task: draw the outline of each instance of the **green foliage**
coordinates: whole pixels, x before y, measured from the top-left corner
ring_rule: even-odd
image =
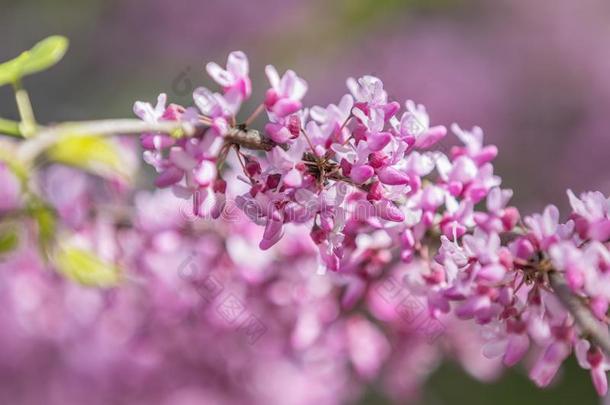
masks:
[[[57,228],[56,218],[52,209],[40,201],[34,201],[29,208],[29,213],[36,223],[38,230],[38,240],[41,251],[45,254],[49,251],[53,243]]]
[[[115,265],[105,262],[90,251],[56,242],[58,229],[56,214],[41,198],[28,190],[29,166],[39,154],[34,154],[31,162],[20,162],[7,150],[0,150],[0,160],[5,161],[21,180],[27,200],[27,215],[35,222],[38,232],[38,243],[43,256],[52,261],[59,272],[69,278],[84,285],[100,287],[112,287],[120,282],[120,271]],[[116,141],[94,134],[90,134],[71,126],[65,126],[65,131],[56,134],[47,147],[43,141],[40,151],[49,161],[74,166],[102,176],[111,175],[130,176],[123,154]],[[11,84],[15,90],[15,95],[21,118],[21,123],[0,118],[0,133],[20,137],[35,135],[37,127],[27,93],[21,86],[21,79],[25,76],[42,71],[56,64],[64,55],[68,46],[68,39],[60,36],[52,36],[41,41],[28,51],[7,62],[0,64],[0,85]],[[15,249],[19,241],[16,229],[4,225],[0,230],[0,255]]]
[[[0,229],[0,256],[13,250],[18,246],[19,239],[18,235],[17,230],[11,227],[2,228],[4,229]]]
[[[11,84],[15,84],[19,82],[22,77],[48,69],[60,61],[66,52],[68,47],[68,39],[62,36],[51,36],[39,42],[31,49],[22,53],[17,57],[0,65],[0,85]]]
[[[127,169],[127,165],[122,156],[122,154],[117,143],[111,139],[96,135],[75,135],[64,135],[46,151],[47,158],[51,161],[68,165],[83,169],[97,175],[103,176],[118,175],[128,179],[131,174]]]
[[[120,271],[117,267],[102,260],[94,254],[86,250],[74,247],[65,247],[59,249],[56,254],[54,260],[56,266],[58,270],[67,277],[86,286],[92,286],[106,288],[114,286],[118,284],[120,280]]]

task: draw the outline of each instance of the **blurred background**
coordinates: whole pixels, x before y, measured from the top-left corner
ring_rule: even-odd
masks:
[[[384,0],[306,0],[210,1],[127,0],[53,1],[0,0],[0,60],[7,60],[52,33],[68,36],[72,46],[66,59],[51,71],[25,79],[39,122],[132,116],[133,100],[154,100],[159,92],[167,92],[171,102],[188,104],[193,88],[212,83],[204,74],[204,63],[213,60],[223,64],[229,51],[241,49],[249,55],[255,95],[243,111],[252,110],[261,99],[265,86],[263,67],[270,62],[281,70],[292,68],[311,85],[304,103],[333,104],[346,92],[345,78],[371,73],[383,79],[390,96],[400,101],[409,98],[426,105],[434,123],[459,123],[461,127],[482,126],[488,141],[501,149],[495,166],[505,185],[515,190],[514,202],[525,215],[551,202],[563,209],[567,207],[566,187],[578,192],[594,188],[610,194],[610,178],[607,174],[610,151],[610,3],[606,0]],[[555,386],[541,392],[516,368],[489,385],[478,382],[450,363],[445,365],[430,379],[424,400],[425,404],[494,404],[598,403],[588,375],[570,363]],[[10,88],[0,88],[0,117],[18,118]],[[364,403],[388,403],[372,388]]]

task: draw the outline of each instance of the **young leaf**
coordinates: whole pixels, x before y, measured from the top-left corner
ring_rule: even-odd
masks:
[[[31,74],[36,73],[49,68],[61,60],[68,48],[68,39],[62,36],[51,36],[39,42],[31,49],[22,53],[17,57],[0,65],[0,85],[15,83],[25,76]]]
[[[65,247],[59,249],[54,258],[54,262],[58,270],[67,277],[84,285],[89,286],[93,286],[105,288],[114,286],[118,284],[120,280],[120,270],[115,266],[105,262],[91,252],[83,249],[72,247]]]
[[[0,255],[9,252],[13,250],[17,247],[19,239],[18,237],[17,230],[8,228],[10,229],[4,229],[0,230]]]
[[[30,208],[30,214],[37,224],[38,230],[38,242],[42,253],[46,255],[50,249],[56,232],[56,218],[51,209],[40,202],[35,202]]]
[[[22,77],[20,68],[24,59],[28,57],[24,52],[16,58],[4,63],[0,64],[0,86],[7,84],[11,84],[15,82]]]
[[[32,74],[50,68],[62,59],[66,52],[68,47],[68,39],[62,36],[51,36],[39,42],[27,53],[28,57],[23,60],[21,68],[22,70],[22,75]]]
[[[68,135],[62,137],[52,146],[47,150],[46,154],[49,160],[55,162],[73,166],[90,171],[95,174],[107,177],[114,175],[118,175],[125,178],[129,178],[131,174],[128,169],[129,165],[124,161],[123,156],[117,144],[114,140],[94,135]]]

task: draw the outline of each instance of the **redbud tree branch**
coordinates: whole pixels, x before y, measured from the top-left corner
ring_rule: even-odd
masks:
[[[158,132],[172,134],[179,136],[192,136],[199,128],[191,124],[175,121],[164,121],[156,123],[149,123],[136,119],[110,119],[92,121],[68,122],[46,127],[38,127],[38,132],[24,143],[20,156],[27,161],[36,156],[51,146],[64,136],[91,136],[136,135],[147,132]],[[225,138],[228,143],[236,144],[248,149],[270,151],[275,144],[257,130],[238,127],[230,129]],[[2,120],[0,124],[5,124],[0,127],[0,132],[13,137],[22,137],[18,127],[11,122]],[[201,127],[208,127],[204,123]]]
[[[73,122],[69,122],[47,127],[39,127],[36,135],[27,140],[20,151],[20,157],[27,161],[54,144],[61,136],[89,136],[93,135],[104,136],[138,134],[149,132],[158,132],[190,136],[196,132],[197,128],[192,125],[174,121],[165,121],[157,123],[149,123],[136,119],[110,119],[104,120]],[[572,292],[563,276],[558,271],[548,271],[549,280],[555,294],[566,309],[570,312],[583,335],[590,340],[610,356],[610,338],[606,330],[594,316],[584,301]],[[246,149],[268,151],[277,145],[258,131],[241,126],[237,126],[230,129],[225,136],[226,143],[238,145]],[[16,137],[22,136],[17,125],[10,121],[2,120],[0,128],[4,134]],[[339,181],[346,180],[341,176],[333,179]]]
[[[20,146],[18,158],[24,162],[32,162],[36,157],[59,141],[64,137],[93,136],[136,135],[147,132],[158,132],[172,134],[176,134],[177,136],[192,135],[196,130],[195,126],[185,123],[170,121],[165,121],[157,123],[149,123],[136,119],[111,119],[107,120],[84,121],[78,122],[67,122],[56,125],[44,127],[39,127],[37,133],[29,138]]]
[[[550,271],[548,274],[551,287],[553,288],[555,294],[565,308],[570,312],[578,326],[579,326],[584,337],[589,339],[596,345],[604,351],[607,356],[610,356],[610,338],[608,334],[607,327],[604,327],[594,316],[589,308],[583,300],[572,292],[563,276],[557,271]]]
[[[258,130],[252,129],[240,128],[239,126],[230,129],[224,137],[225,141],[227,142],[236,144],[247,149],[270,151],[275,145],[273,142],[261,134]]]

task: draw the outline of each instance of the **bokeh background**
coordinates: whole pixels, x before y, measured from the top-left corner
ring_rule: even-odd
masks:
[[[188,104],[193,87],[211,82],[204,75],[204,64],[211,59],[223,63],[229,51],[240,49],[249,54],[254,87],[251,110],[264,90],[263,65],[273,63],[281,70],[292,67],[311,84],[305,103],[335,103],[345,91],[345,77],[372,74],[382,77],[391,96],[399,100],[410,98],[427,106],[434,123],[458,122],[462,127],[482,126],[489,142],[497,144],[501,151],[495,167],[507,186],[515,190],[514,201],[524,214],[541,209],[550,201],[563,208],[567,207],[566,187],[578,192],[596,188],[609,195],[610,129],[610,3],[606,0],[310,0],[211,1],[125,0],[54,1],[0,0],[0,60],[9,59],[49,34],[64,34],[72,40],[68,58],[48,72],[25,79],[40,122],[131,116],[133,100],[154,100],[160,91],[167,92],[172,102]],[[526,379],[523,368],[512,370],[493,383],[480,383],[452,364],[443,365],[429,381],[424,400],[425,404],[505,404],[598,403],[587,374],[570,363],[556,385],[542,392]],[[0,117],[17,118],[10,88],[0,88]],[[389,403],[372,388],[363,403]]]

